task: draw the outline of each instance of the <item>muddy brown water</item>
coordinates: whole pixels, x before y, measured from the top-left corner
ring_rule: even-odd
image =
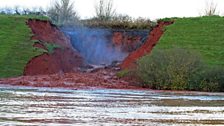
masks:
[[[0,125],[32,125],[36,126],[45,125],[55,126],[64,125],[68,126],[77,125],[145,125],[220,125],[224,125],[224,93],[206,93],[192,92],[188,93],[174,92],[166,92],[135,90],[94,89],[88,90],[74,90],[54,88],[51,88],[14,87],[5,85],[0,87]]]

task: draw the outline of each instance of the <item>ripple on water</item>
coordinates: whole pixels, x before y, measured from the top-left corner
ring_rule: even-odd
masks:
[[[2,86],[0,89],[0,125],[55,125],[86,125],[90,124],[95,125],[134,125],[132,124],[141,125],[169,125],[176,124],[180,125],[193,124],[205,124],[224,125],[224,94],[200,93],[187,93],[181,94],[181,93],[148,91],[136,90],[111,90],[107,89],[85,90],[73,90],[54,88],[55,89],[47,88],[15,87]]]

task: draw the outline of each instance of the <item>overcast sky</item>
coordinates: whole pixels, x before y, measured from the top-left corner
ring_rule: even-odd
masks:
[[[138,17],[142,17],[146,18],[155,19],[167,17],[186,17],[199,16],[203,11],[206,5],[206,2],[210,2],[212,0],[114,0],[114,5],[116,9],[117,13],[126,14],[136,18]],[[0,0],[0,6],[3,7],[12,7],[17,5],[27,7],[31,7],[40,6],[44,8],[49,7],[52,2],[52,0]],[[94,7],[95,3],[99,0],[71,0],[75,2],[75,7],[81,17],[84,18],[92,17],[94,14]],[[213,0],[213,2],[217,4],[217,9],[220,13],[220,15],[224,15],[224,0]]]

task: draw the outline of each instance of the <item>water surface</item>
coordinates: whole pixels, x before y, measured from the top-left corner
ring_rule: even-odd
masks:
[[[181,93],[163,92],[153,91],[131,90],[113,90],[105,89],[83,90],[77,90],[42,88],[22,87],[0,86],[0,125],[50,125],[54,126],[61,125],[117,125],[188,125],[224,125],[224,94],[220,93]]]

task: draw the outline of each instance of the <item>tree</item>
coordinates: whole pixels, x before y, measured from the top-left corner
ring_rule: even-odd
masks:
[[[111,20],[116,14],[113,4],[113,0],[100,0],[99,3],[98,2],[95,6],[95,14],[97,19],[102,20]]]
[[[217,8],[217,4],[212,1],[211,2],[207,2],[206,5],[206,7],[204,11],[204,15],[207,16],[211,16],[218,15]]]
[[[55,0],[53,4],[53,6],[48,9],[47,14],[49,16],[53,23],[57,24],[58,25],[71,25],[76,23],[79,19],[79,18],[76,11],[74,9],[74,3],[73,3],[69,0],[57,0],[57,1]]]

